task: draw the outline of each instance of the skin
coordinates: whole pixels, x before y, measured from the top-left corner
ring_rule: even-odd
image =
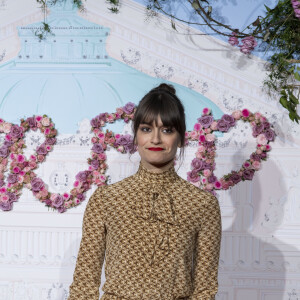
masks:
[[[171,128],[164,126],[161,120],[160,116],[158,116],[157,121],[157,127],[154,121],[150,124],[140,124],[136,136],[136,142],[141,159],[141,163],[149,170],[153,172],[160,173],[164,171],[169,169],[174,163],[175,156],[177,151],[177,148],[180,147],[180,136],[175,128]],[[162,148],[162,151],[151,151],[150,148]]]

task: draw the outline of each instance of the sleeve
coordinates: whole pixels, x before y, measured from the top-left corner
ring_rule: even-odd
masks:
[[[189,300],[214,300],[218,290],[218,268],[220,251],[221,235],[221,219],[219,203],[216,197],[212,195],[208,195],[208,200],[203,208],[201,222],[201,226],[196,238],[194,267],[193,288],[193,293]]]
[[[92,195],[88,203],[84,214],[83,223],[82,236],[72,283],[69,290],[70,294],[68,300],[99,300],[99,289],[101,281],[101,272],[105,254],[106,244],[106,232],[104,216],[104,208],[101,204],[102,197],[100,192],[102,188],[98,188]]]

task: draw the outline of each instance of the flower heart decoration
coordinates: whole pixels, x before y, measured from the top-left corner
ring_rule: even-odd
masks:
[[[255,172],[261,168],[261,161],[267,160],[267,152],[271,150],[270,142],[274,141],[275,137],[275,133],[267,119],[258,112],[254,114],[247,109],[235,111],[230,115],[224,114],[221,119],[215,121],[209,108],[204,108],[202,116],[196,121],[198,121],[194,126],[194,130],[188,134],[188,138],[198,141],[199,146],[196,153],[196,158],[193,159],[191,164],[192,170],[188,174],[188,181],[201,188],[210,192],[215,195],[215,190],[226,190],[235,185],[241,181],[252,180]],[[215,165],[216,146],[215,142],[216,138],[214,131],[228,132],[230,128],[235,127],[238,120],[250,123],[252,130],[252,135],[257,139],[256,151],[251,154],[249,159],[246,160],[238,171],[233,171],[219,179],[214,175]]]
[[[91,149],[91,156],[88,160],[89,168],[76,174],[72,190],[62,194],[49,192],[44,181],[33,172],[45,159],[47,154],[52,150],[56,142],[57,131],[51,119],[47,115],[30,117],[22,120],[20,126],[6,122],[0,118],[0,133],[5,133],[5,140],[0,150],[0,208],[5,211],[11,210],[14,202],[20,197],[23,187],[30,189],[38,200],[47,206],[61,213],[72,207],[79,205],[85,198],[85,193],[90,189],[92,184],[99,186],[106,185],[108,178],[105,174],[108,167],[105,152],[108,146],[113,148],[122,153],[133,153],[137,150],[133,142],[133,137],[128,134],[124,135],[116,134],[109,130],[103,131],[103,127],[108,123],[113,123],[117,120],[123,120],[127,123],[133,119],[136,107],[134,103],[129,102],[123,107],[117,108],[115,113],[101,113],[91,120],[92,131],[94,135],[91,140],[93,145]],[[234,112],[232,116],[224,115],[221,120],[214,121],[209,109],[204,109],[202,116],[195,125],[193,131],[186,133],[186,144],[191,140],[199,140],[199,147],[195,157],[192,162],[192,171],[188,173],[188,180],[198,186],[213,193],[215,189],[227,189],[242,180],[251,180],[255,171],[259,168],[260,160],[266,160],[266,152],[270,150],[269,142],[274,140],[274,133],[266,119],[258,113],[253,115],[247,110]],[[250,159],[246,161],[240,171],[231,173],[218,180],[213,176],[215,151],[215,138],[212,133],[217,130],[225,132],[239,119],[250,122],[254,129],[253,133],[260,142],[255,153],[252,154]],[[22,151],[25,147],[24,136],[28,130],[39,130],[44,134],[45,140],[27,160]],[[6,179],[6,185],[3,177],[10,160],[10,173]],[[203,176],[201,182],[199,176]]]

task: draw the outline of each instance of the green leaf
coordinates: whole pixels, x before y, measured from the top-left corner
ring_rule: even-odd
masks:
[[[282,96],[279,101],[284,108],[288,108],[288,102],[286,97]]]
[[[295,79],[299,81],[300,81],[300,74],[296,72],[294,74]]]
[[[269,6],[264,5],[268,13],[269,12],[272,10],[268,7]]]
[[[294,96],[292,92],[289,92],[289,97],[293,103],[298,104],[299,104],[299,100]]]

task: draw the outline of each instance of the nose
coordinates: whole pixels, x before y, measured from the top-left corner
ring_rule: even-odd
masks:
[[[157,144],[161,143],[161,138],[160,133],[158,129],[154,129],[156,130],[153,130],[152,134],[152,138],[151,141],[153,144]]]

